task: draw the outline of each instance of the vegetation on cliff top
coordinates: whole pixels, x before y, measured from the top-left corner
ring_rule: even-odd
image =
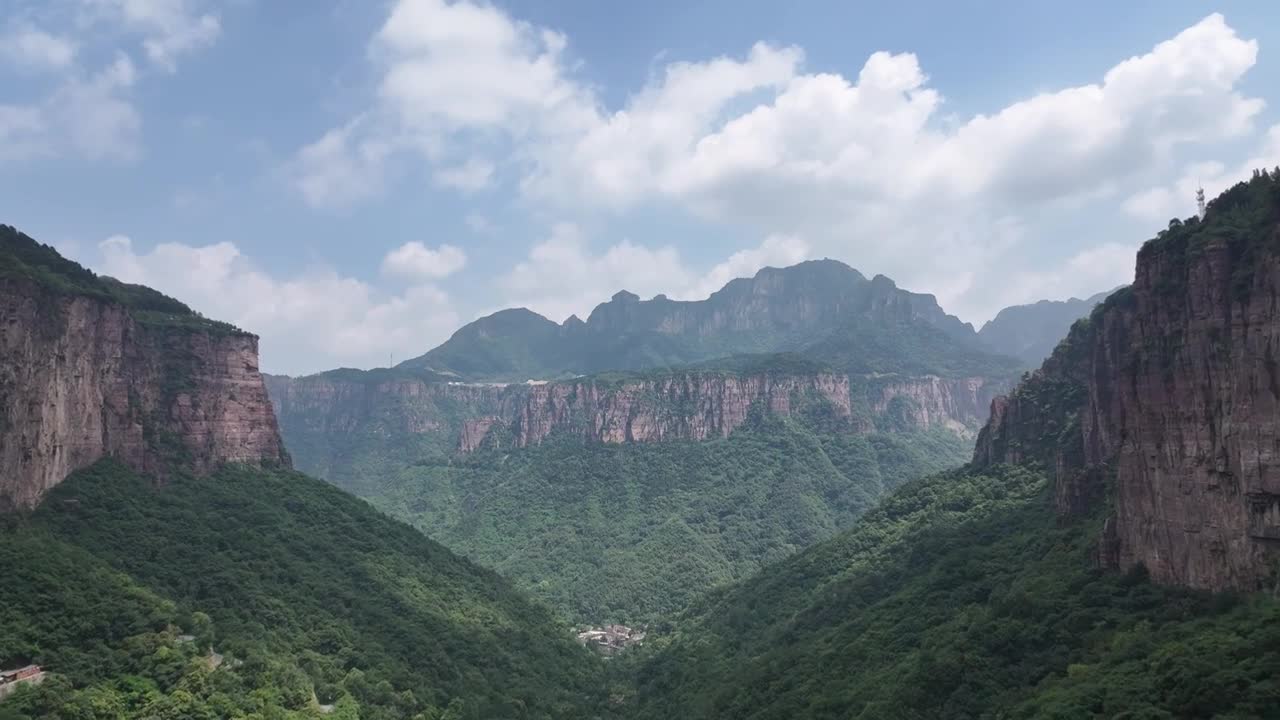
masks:
[[[242,334],[242,331],[227,323],[206,318],[183,303],[144,286],[120,282],[113,278],[98,275],[75,262],[63,257],[52,247],[38,242],[11,226],[0,224],[0,276],[29,280],[55,294],[89,297],[125,306],[136,321],[152,326],[171,327],[217,334]]]
[[[639,718],[1066,718],[1270,718],[1280,705],[1280,601],[1267,597],[1214,596],[1152,585],[1140,572],[1120,577],[1091,569],[1093,523],[1056,527],[1048,485],[1040,471],[1001,465],[981,473],[957,470],[907,484],[845,533],[770,568],[744,583],[707,597],[633,661],[638,672],[633,702]]]
[[[512,717],[553,718],[590,715],[596,701],[597,664],[545,610],[525,600],[503,579],[468,562],[343,492],[296,473],[229,467],[206,479],[179,476],[162,488],[106,460],[67,479],[32,516],[5,518],[0,526],[0,667],[36,661],[57,675],[40,687],[14,695],[2,706],[11,718],[295,718],[320,716],[317,703],[337,706],[330,717],[352,719]],[[216,671],[209,666],[209,647],[226,658]]]
[[[1185,220],[1171,219],[1169,226],[1140,249],[1138,259],[1158,253],[1166,258],[1166,264],[1155,288],[1157,294],[1164,297],[1178,297],[1185,291],[1190,259],[1202,252],[1209,242],[1225,242],[1235,261],[1236,273],[1232,278],[1232,291],[1235,301],[1245,301],[1252,286],[1252,271],[1257,268],[1260,257],[1280,253],[1280,233],[1276,229],[1280,222],[1280,166],[1273,171],[1256,170],[1251,180],[1237,184],[1208,203],[1204,220],[1194,216]]]

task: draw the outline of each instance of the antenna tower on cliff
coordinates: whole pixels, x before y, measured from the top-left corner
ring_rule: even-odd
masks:
[[[1199,219],[1203,220],[1206,213],[1206,206],[1205,193],[1203,187],[1199,187],[1196,193],[1196,198],[1198,209],[1198,215]]]

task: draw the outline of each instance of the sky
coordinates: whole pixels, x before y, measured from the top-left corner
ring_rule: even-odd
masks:
[[[619,290],[701,300],[735,276],[827,256],[936,297],[946,310],[978,325],[1008,305],[1091,294],[1130,281],[1135,250],[1173,218],[1193,215],[1197,186],[1212,196],[1259,168],[1280,165],[1280,3],[1167,1],[1033,3],[658,1],[654,2],[415,0],[0,0],[0,219],[101,273],[149,285],[261,336],[262,369],[296,375],[337,367],[372,367],[422,354],[470,320],[505,307],[525,306],[557,321],[589,311]]]

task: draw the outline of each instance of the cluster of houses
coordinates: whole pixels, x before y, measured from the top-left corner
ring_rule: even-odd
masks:
[[[6,697],[18,687],[24,684],[37,684],[43,681],[45,675],[43,669],[38,665],[34,664],[12,670],[0,671],[0,699]]]
[[[622,625],[614,624],[596,628],[589,628],[578,633],[577,638],[579,642],[607,656],[614,655],[630,646],[641,643],[645,637],[645,632],[640,628],[633,628]]]

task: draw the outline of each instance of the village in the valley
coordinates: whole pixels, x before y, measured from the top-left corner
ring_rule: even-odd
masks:
[[[31,664],[26,666],[10,670],[0,671],[0,699],[5,698],[19,687],[28,684],[38,684],[44,680],[45,674],[40,665]]]
[[[607,657],[612,656],[632,646],[642,643],[646,634],[643,627],[633,628],[618,624],[612,624],[601,627],[591,627],[577,632],[577,638],[580,643],[593,649]]]

